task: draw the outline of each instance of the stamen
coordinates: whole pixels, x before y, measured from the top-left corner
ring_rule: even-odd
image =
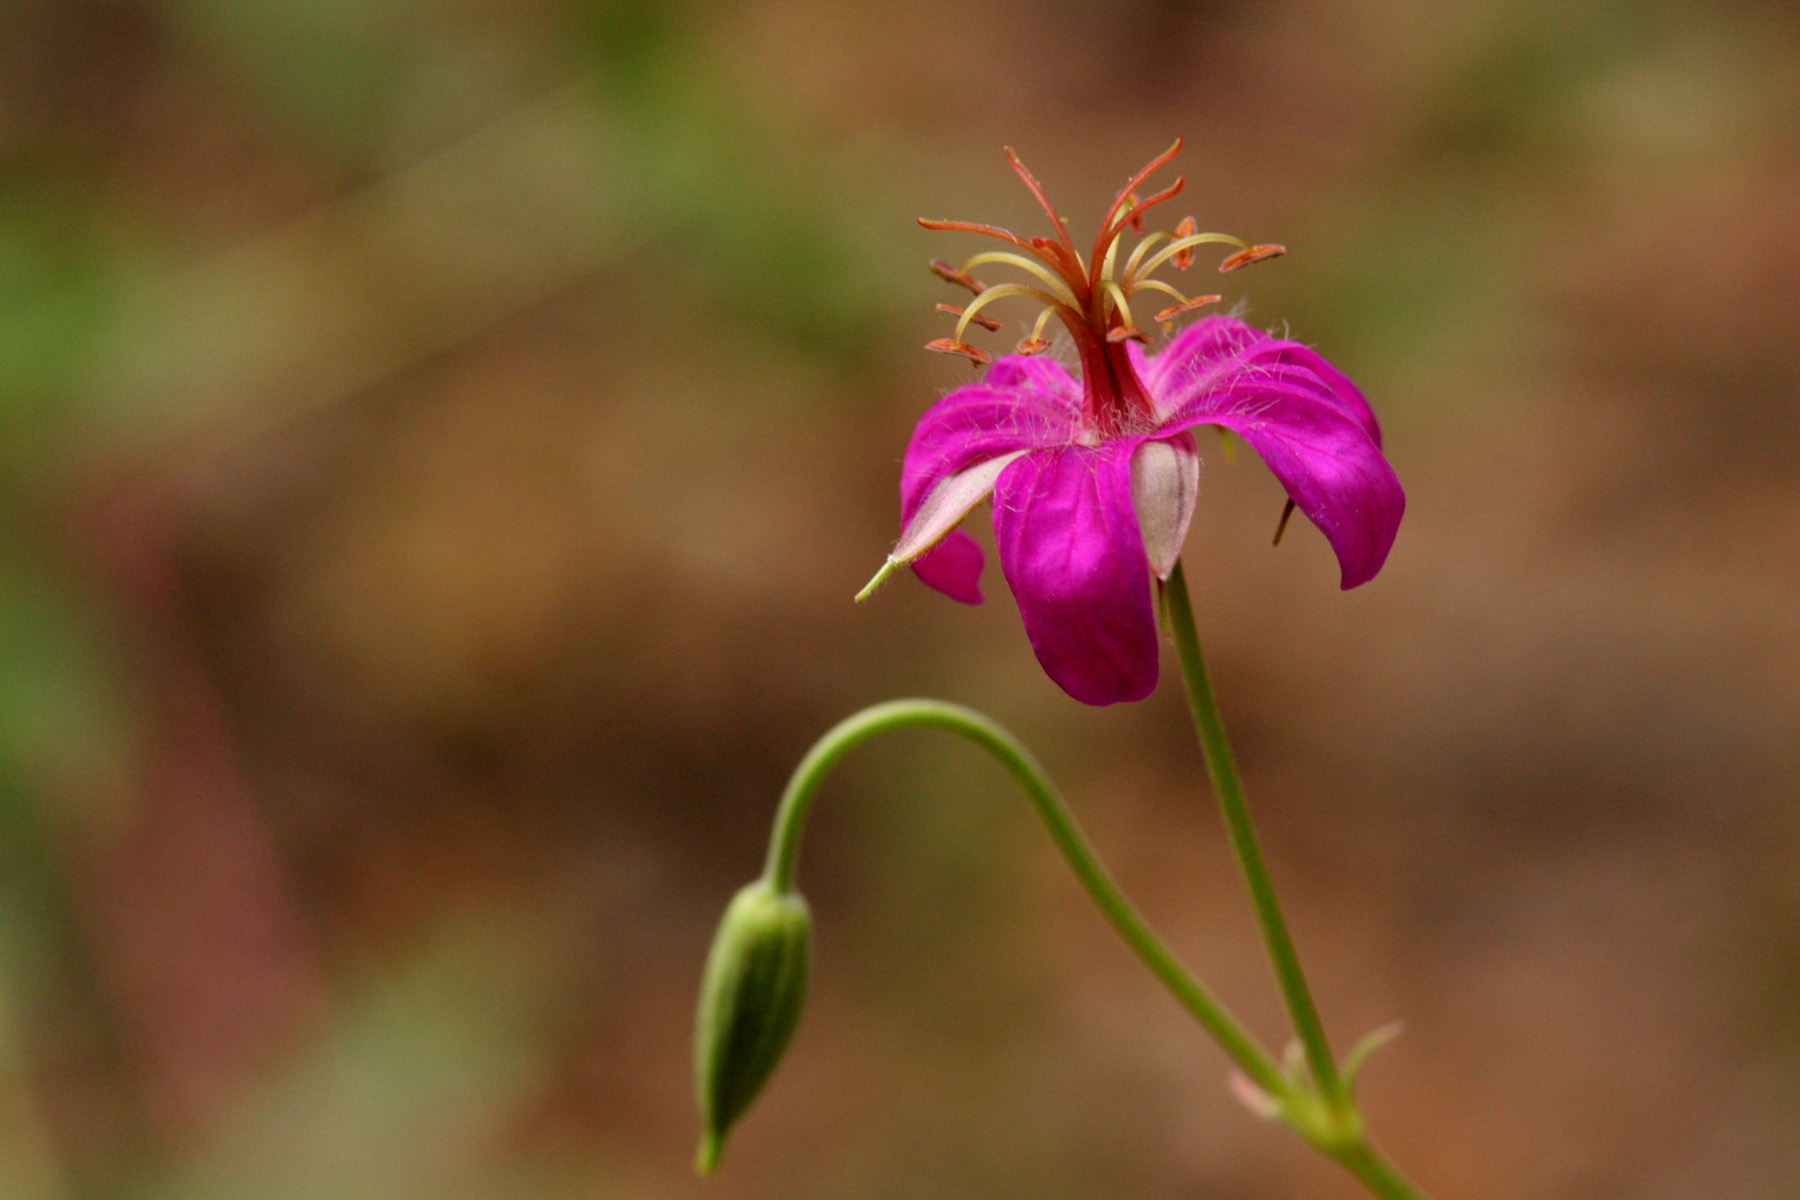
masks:
[[[1079,291],[1079,284],[1085,278],[1079,268],[1079,257],[1049,239],[1035,238],[1028,241],[1002,228],[978,223],[916,218],[922,227],[936,231],[971,232],[1005,241],[1040,258],[1053,270],[1062,275],[1072,292]],[[1071,271],[1064,266],[1068,259],[1074,259],[1078,266]]]
[[[986,365],[991,362],[990,356],[970,345],[948,338],[940,338],[926,344],[925,349],[936,352],[959,355],[969,359],[979,365]]]
[[[1102,261],[1100,262],[1094,283],[1103,283],[1111,280],[1118,247],[1119,239],[1115,238],[1108,246]]]
[[[1220,273],[1227,273],[1269,259],[1285,254],[1285,247],[1277,244],[1263,244],[1249,247],[1229,257],[1220,264],[1219,269]]]
[[[1039,289],[1022,284],[1002,284],[986,290],[965,308],[953,336],[954,340],[960,343],[963,339],[967,327],[982,307],[995,300],[1012,296],[1025,296],[1035,299],[1048,306],[1066,310],[1067,306],[1058,298]]]
[[[936,231],[971,232],[1005,241],[1018,247],[1042,255],[1031,243],[1002,228],[978,223],[917,218],[917,222],[924,228]]]
[[[1157,243],[1169,239],[1171,235],[1166,231],[1158,230],[1146,235],[1134,248],[1126,263],[1122,277],[1127,280],[1131,279],[1144,255]]]
[[[986,316],[977,316],[973,318],[975,323],[992,332],[997,332],[1001,330],[1002,322]],[[936,310],[942,314],[959,317],[964,315],[963,310],[951,305],[939,302],[936,306]]]
[[[1046,307],[1040,311],[1029,336],[1020,342],[1017,348],[1018,353],[1026,355],[1038,354],[1049,348],[1050,344],[1043,336],[1048,321],[1057,312],[1053,308]]]
[[[1176,306],[1158,312],[1153,319],[1159,322],[1168,322],[1221,300],[1222,296],[1214,294],[1198,297]]]
[[[1186,305],[1189,299],[1167,283],[1154,279],[1144,279],[1127,285],[1127,295],[1134,295],[1143,290],[1153,290],[1161,292],[1173,298],[1179,303]]]
[[[974,266],[990,264],[1006,264],[1025,270],[1048,284],[1061,299],[1072,307],[1079,307],[1069,290],[1066,280],[1045,268],[1042,264],[1010,252],[995,251],[976,255],[965,262],[962,269],[964,273]]]
[[[985,290],[985,285],[971,277],[963,270],[959,270],[941,259],[934,259],[927,265],[932,273],[945,281],[965,287],[974,294],[978,295]]]
[[[1196,220],[1191,216],[1183,218],[1176,227],[1175,236],[1179,238],[1186,238],[1195,235],[1198,229]],[[1185,271],[1192,266],[1194,259],[1193,249],[1189,247],[1176,253],[1173,258],[1173,264],[1177,270]]]
[[[1249,245],[1236,237],[1214,232],[1209,232],[1180,237],[1159,251],[1140,267],[1138,276],[1146,276],[1153,273],[1163,264],[1184,250],[1203,244],[1220,243],[1236,246],[1244,250],[1253,249]]]
[[[1135,327],[1135,323],[1124,290],[1115,282],[1108,280],[1102,284],[1107,294],[1112,300],[1124,325]]]
[[[1129,340],[1136,340],[1148,345],[1151,337],[1136,325],[1124,293],[1117,283],[1107,280],[1104,285],[1108,295],[1112,298],[1123,323],[1108,330],[1106,337],[1108,341],[1116,344]]]

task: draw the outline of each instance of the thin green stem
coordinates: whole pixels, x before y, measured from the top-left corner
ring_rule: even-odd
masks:
[[[1385,1200],[1426,1200],[1425,1195],[1390,1162],[1364,1140],[1345,1149],[1331,1153],[1332,1157],[1375,1195]]]
[[[1205,1028],[1248,1079],[1273,1097],[1287,1094],[1288,1086],[1275,1062],[1235,1018],[1176,959],[1110,877],[1036,759],[1010,733],[981,714],[960,706],[932,700],[900,700],[873,706],[842,721],[816,743],[796,769],[781,800],[772,834],[764,876],[777,891],[793,890],[801,836],[807,815],[822,781],[845,755],[873,737],[905,728],[936,728],[958,735],[990,754],[1023,788],[1076,877],[1117,932],[1172,995]]]
[[[1166,606],[1198,738],[1236,856],[1246,880],[1276,976],[1315,1083],[1324,1097],[1337,1100],[1343,1093],[1335,1060],[1276,895],[1249,813],[1233,754],[1203,657],[1182,566],[1178,563],[1165,588]]]

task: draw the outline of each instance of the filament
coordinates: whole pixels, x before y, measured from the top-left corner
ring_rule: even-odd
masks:
[[[1064,309],[1068,307],[1062,300],[1039,289],[1023,284],[1003,284],[990,287],[974,298],[964,310],[958,323],[952,340],[962,343],[967,328],[979,310],[991,301],[1010,296],[1027,296],[1055,308]]]
[[[1213,243],[1220,243],[1232,245],[1244,250],[1250,249],[1249,245],[1240,239],[1220,233],[1211,232],[1191,235],[1177,239],[1150,258],[1140,269],[1140,275],[1146,275],[1153,272],[1165,262],[1183,250],[1202,244]]]
[[[992,251],[976,255],[965,262],[961,269],[965,273],[975,266],[1002,263],[1023,269],[1045,282],[1062,301],[1074,307],[1077,303],[1066,282],[1061,276],[1050,271],[1040,263],[1010,252]]]

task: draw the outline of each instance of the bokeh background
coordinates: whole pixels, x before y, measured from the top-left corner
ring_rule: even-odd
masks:
[[[1353,1197],[1354,1186],[1228,1098],[1224,1062],[1096,919],[1001,774],[961,744],[919,733],[861,752],[829,788],[802,873],[820,922],[814,1002],[789,1058],[715,1181],[693,1179],[689,1019],[704,948],[725,898],[756,871],[775,795],[812,737],[860,704],[921,692],[982,706],[1038,747],[1118,873],[1178,949],[1270,1039],[1283,1027],[1175,689],[1114,710],[1083,709],[1038,672],[996,570],[983,609],[960,608],[906,579],[850,605],[895,536],[897,460],[914,419],[969,369],[918,348],[946,331],[925,261],[977,246],[915,227],[918,214],[1039,227],[1000,150],[1015,144],[1083,230],[1135,166],[1185,134],[1186,212],[1291,255],[1220,282],[1253,322],[1290,328],[1359,378],[1378,407],[1411,507],[1387,571],[1345,594],[1324,541],[1302,521],[1271,551],[1282,494],[1253,456],[1209,454],[1188,569],[1269,851],[1338,1043],[1398,1017],[1407,1032],[1369,1068],[1364,1095],[1380,1139],[1439,1198],[1782,1197],[1800,1172],[1800,21],[1786,3],[1520,0],[1043,1],[7,0],[0,33],[0,1193],[23,1200],[874,1198]]]

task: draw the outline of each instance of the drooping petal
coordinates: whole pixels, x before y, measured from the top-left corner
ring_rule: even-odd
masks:
[[[1373,432],[1334,389],[1331,381],[1298,357],[1282,353],[1262,355],[1254,346],[1229,367],[1217,370],[1182,394],[1182,403],[1162,422],[1162,434],[1204,423],[1222,426],[1240,434],[1268,465],[1298,507],[1326,535],[1339,560],[1345,590],[1368,581],[1380,570],[1393,544],[1405,506],[1405,495]]]
[[[995,488],[995,528],[1002,568],[1017,600],[1027,633],[1045,673],[1074,698],[1094,706],[1141,699],[1154,689],[1159,672],[1158,644],[1144,544],[1132,496],[1132,459],[1141,438],[1120,438],[1096,447],[1066,446],[1029,453],[1004,470]]]
[[[928,551],[911,562],[912,569],[922,582],[949,597],[965,604],[978,605],[984,601],[980,580],[985,561],[985,554],[979,545],[967,534],[957,529]]]
[[[1157,578],[1167,581],[1178,560],[1196,507],[1201,461],[1190,434],[1182,433],[1171,438],[1145,441],[1139,445],[1132,459],[1132,492],[1148,561]]]
[[[902,535],[891,562],[911,562],[922,581],[962,602],[980,603],[979,577],[984,556],[974,541],[950,534],[960,520],[989,494],[1000,471],[1023,451],[1068,441],[1079,415],[1080,387],[1058,364],[1034,358],[1012,357],[996,361],[984,382],[955,390],[927,412],[918,424],[906,452],[902,474]]]

